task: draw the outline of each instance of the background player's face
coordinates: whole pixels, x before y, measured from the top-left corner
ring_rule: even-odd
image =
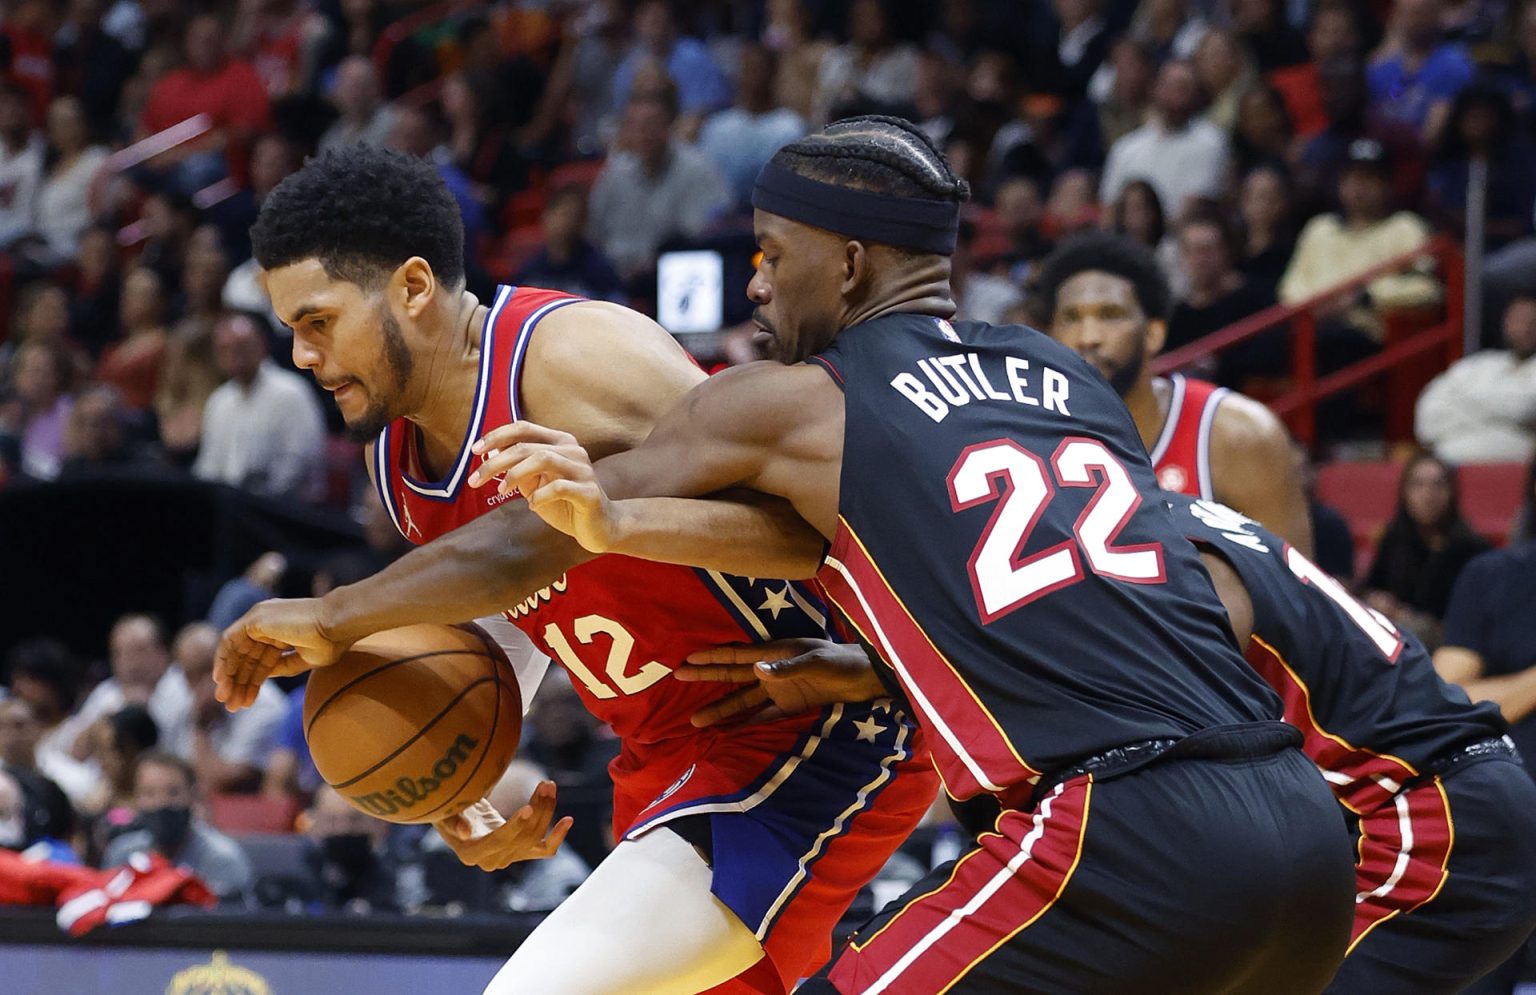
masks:
[[[768,354],[782,363],[800,362],[824,348],[838,331],[843,302],[841,287],[846,275],[845,239],[824,231],[758,210],[754,214],[754,227],[762,258],[746,292],[754,304],[753,321],[773,339],[768,345]]]
[[[1162,320],[1150,320],[1142,309],[1130,280],[1101,271],[1084,271],[1073,276],[1060,286],[1049,333],[1091,363],[1120,394],[1124,395],[1139,379],[1147,361],[1159,351],[1166,334]]]
[[[293,361],[298,367],[310,370],[321,385],[331,391],[353,441],[366,442],[378,434],[391,420],[406,414],[407,389],[414,363],[399,322],[387,303],[383,289],[371,290],[352,282],[332,278],[317,259],[309,259],[262,273],[275,315],[293,330]]]

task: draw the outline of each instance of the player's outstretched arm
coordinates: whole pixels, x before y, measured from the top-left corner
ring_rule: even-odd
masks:
[[[840,424],[807,411],[806,394],[796,391],[807,370],[761,364],[730,371],[700,385],[667,415],[641,446],[594,463],[571,436],[522,421],[495,429],[475,445],[485,459],[471,483],[486,484],[499,477],[501,492],[520,491],[534,511],[557,529],[574,537],[587,549],[758,576],[808,577],[819,566],[825,533],[779,503],[744,499],[742,488],[781,497],[835,518],[836,447],[841,447]],[[795,399],[796,412],[780,412],[788,397]],[[823,375],[810,370],[813,385],[824,386]]]

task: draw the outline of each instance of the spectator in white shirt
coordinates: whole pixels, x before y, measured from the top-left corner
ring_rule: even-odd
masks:
[[[1429,383],[1418,399],[1415,418],[1417,439],[1442,459],[1452,463],[1525,462],[1536,452],[1536,297],[1520,296],[1508,305],[1502,318],[1506,350],[1485,350],[1463,358]]]
[[[337,69],[329,99],[340,113],[340,117],[322,136],[318,145],[318,152],[353,144],[383,146],[395,122],[395,112],[382,98],[382,86],[372,59],[362,55],[353,55],[342,61]]]
[[[1203,100],[1193,67],[1188,62],[1170,61],[1160,70],[1153,93],[1150,120],[1113,143],[1107,158],[1101,188],[1101,202],[1114,203],[1124,186],[1138,178],[1151,184],[1170,217],[1178,219],[1191,198],[1219,198],[1227,181],[1229,154],[1228,136],[1206,118],[1195,114]]]
[[[849,8],[848,21],[849,42],[832,50],[821,61],[813,110],[818,124],[835,119],[841,104],[872,102],[889,107],[906,105],[914,99],[921,55],[915,46],[896,41],[892,33],[887,0],[856,0]]]
[[[91,142],[85,111],[77,97],[61,96],[53,100],[48,109],[47,126],[50,159],[36,199],[36,225],[51,258],[58,261],[73,260],[79,249],[81,237],[92,223],[89,200],[91,184],[108,157],[108,148]]]
[[[323,413],[313,391],[300,375],[280,368],[269,358],[267,336],[261,322],[247,314],[236,313],[224,316],[215,327],[215,356],[221,371],[229,379],[213,391],[204,410],[201,447],[192,472],[201,479],[222,482],[265,496],[313,501],[323,496],[325,439]]]
[[[219,638],[218,630],[207,623],[194,623],[183,628],[175,640],[175,666],[167,675],[165,688],[151,707],[160,732],[160,748],[191,763],[199,780],[212,793],[255,791],[261,783],[262,771],[273,748],[274,737],[288,709],[286,695],[270,682],[264,684],[252,706],[232,714],[215,698],[212,671]]]
[[[110,631],[108,649],[111,676],[97,685],[64,724],[68,732],[63,735],[77,761],[92,760],[93,739],[89,729],[93,724],[130,704],[149,706],[158,689],[164,682],[171,661],[162,623],[148,614],[125,614],[117,620]]]
[[[42,173],[44,146],[42,138],[30,127],[30,107],[28,94],[13,83],[0,81],[0,249],[7,248],[34,231],[34,208]]]
[[[604,251],[626,280],[632,280],[653,268],[658,247],[671,236],[699,237],[730,202],[730,192],[724,179],[705,153],[672,140],[671,131],[677,112],[675,91],[634,96],[626,107],[620,133],[623,151],[610,155],[591,192],[588,237]]]

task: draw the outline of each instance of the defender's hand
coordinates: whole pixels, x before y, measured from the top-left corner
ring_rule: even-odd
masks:
[[[864,701],[884,697],[888,694],[862,647],[813,639],[792,639],[760,644],[724,646],[691,654],[674,673],[678,680],[749,683],[753,685],[702,708],[692,716],[693,726],[703,727],[746,716],[755,722],[768,721],[833,703]]]
[[[556,787],[553,781],[542,781],[527,804],[510,820],[504,819],[488,800],[482,800],[458,815],[433,824],[440,834],[464,864],[486,871],[499,871],[515,861],[549,858],[556,853],[573,824],[573,819],[567,816],[550,826],[555,809]]]
[[[527,422],[515,422],[493,430],[474,445],[474,452],[483,455],[484,463],[469,477],[471,486],[481,486],[499,476],[498,493],[520,492],[532,510],[552,527],[573,537],[586,549],[599,554],[612,549],[615,533],[615,507],[597,481],[589,455],[573,436]]]
[[[257,604],[223,633],[214,666],[215,696],[232,712],[253,704],[262,682],[269,677],[294,675],[310,668],[327,666],[337,661],[349,645],[335,640],[326,631],[320,612],[320,599],[270,599]]]

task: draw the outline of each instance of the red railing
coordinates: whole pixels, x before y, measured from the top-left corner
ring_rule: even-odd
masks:
[[[1289,322],[1291,334],[1291,382],[1284,395],[1270,402],[1270,407],[1286,421],[1295,435],[1308,446],[1315,441],[1317,403],[1382,374],[1389,374],[1388,399],[1389,423],[1401,426],[1410,416],[1418,386],[1402,376],[1412,360],[1441,348],[1445,365],[1461,356],[1465,285],[1462,253],[1454,239],[1440,234],[1419,248],[1383,262],[1300,303],[1273,306],[1197,341],[1158,357],[1153,364],[1154,372],[1163,373],[1188,367]],[[1415,328],[1389,312],[1384,319],[1388,332],[1381,352],[1320,377],[1317,370],[1317,309],[1340,294],[1366,286],[1379,277],[1415,266],[1426,257],[1435,260],[1445,287],[1442,318],[1433,326]]]

